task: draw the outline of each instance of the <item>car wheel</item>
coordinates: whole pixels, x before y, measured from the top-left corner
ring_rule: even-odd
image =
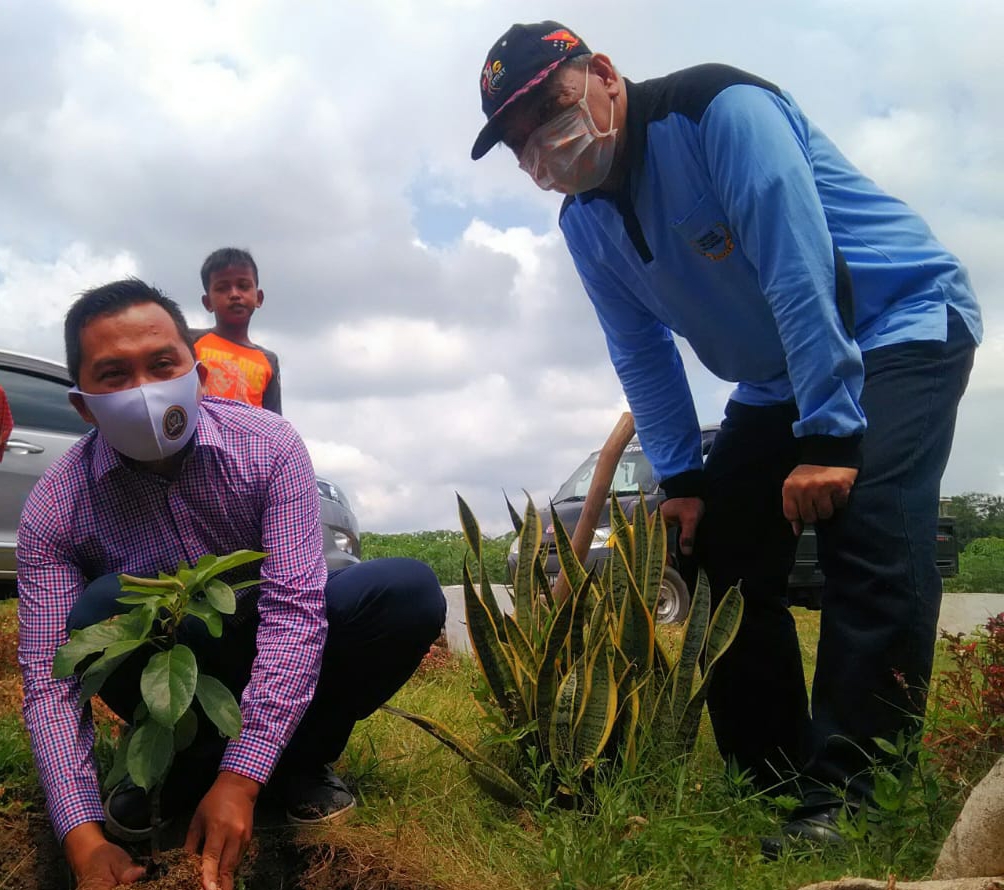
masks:
[[[671,567],[667,567],[664,572],[655,614],[655,619],[657,624],[683,623],[688,615],[690,603],[690,595],[686,585],[680,573]]]

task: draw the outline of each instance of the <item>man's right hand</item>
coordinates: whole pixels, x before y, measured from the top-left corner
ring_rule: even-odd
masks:
[[[64,852],[76,879],[78,890],[111,890],[120,884],[132,884],[147,874],[145,869],[133,861],[126,851],[105,838],[98,822],[88,822],[75,827],[64,837]]]
[[[698,525],[704,514],[704,503],[701,498],[689,497],[687,498],[673,498],[665,500],[661,506],[662,517],[668,526],[678,526],[678,545],[681,553],[688,556],[692,554]]]

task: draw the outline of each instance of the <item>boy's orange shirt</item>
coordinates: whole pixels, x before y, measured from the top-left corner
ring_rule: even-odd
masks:
[[[257,407],[272,407],[263,403],[266,391],[277,372],[264,351],[256,347],[246,347],[232,342],[210,331],[197,339],[195,345],[197,357],[207,368],[209,373],[205,386],[208,395],[238,400]]]

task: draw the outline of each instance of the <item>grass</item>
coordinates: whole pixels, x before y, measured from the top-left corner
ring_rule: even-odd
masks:
[[[883,879],[892,870],[903,880],[928,874],[941,840],[960,804],[958,790],[944,789],[937,807],[927,806],[915,792],[908,808],[849,845],[842,856],[766,863],[758,855],[757,837],[776,829],[785,809],[753,794],[740,777],[725,775],[705,718],[695,753],[687,765],[673,764],[629,780],[599,782],[599,808],[591,815],[555,809],[541,800],[524,811],[507,809],[487,799],[471,782],[461,761],[413,725],[380,711],[358,725],[338,766],[354,785],[360,803],[354,821],[313,836],[328,851],[313,868],[355,869],[355,878],[327,886],[458,890],[464,888],[575,890],[673,890],[677,888],[734,888],[776,890],[855,873]],[[6,690],[0,721],[0,830],[26,807],[37,806],[38,794],[30,752],[9,685],[17,670],[12,661],[13,602],[0,602],[0,691]],[[447,657],[421,670],[394,698],[397,706],[437,718],[473,741],[480,736],[478,709],[471,693],[478,672],[470,660]],[[795,610],[807,673],[811,672],[818,632],[818,614]],[[102,716],[101,759],[107,755],[109,720]],[[0,859],[0,887],[4,886],[12,866]],[[66,886],[58,882],[30,884],[41,890]],[[9,886],[23,886],[19,874]]]

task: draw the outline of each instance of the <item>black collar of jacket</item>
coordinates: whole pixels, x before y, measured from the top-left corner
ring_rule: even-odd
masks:
[[[642,261],[646,264],[652,262],[654,258],[634,209],[633,194],[633,184],[641,180],[640,173],[644,163],[647,135],[647,127],[652,115],[655,91],[647,87],[649,82],[637,85],[625,78],[625,94],[627,102],[627,116],[625,128],[627,165],[618,188],[613,192],[595,189],[575,195],[569,195],[564,200],[559,218],[576,199],[585,204],[597,199],[613,200],[624,222],[625,228]]]

